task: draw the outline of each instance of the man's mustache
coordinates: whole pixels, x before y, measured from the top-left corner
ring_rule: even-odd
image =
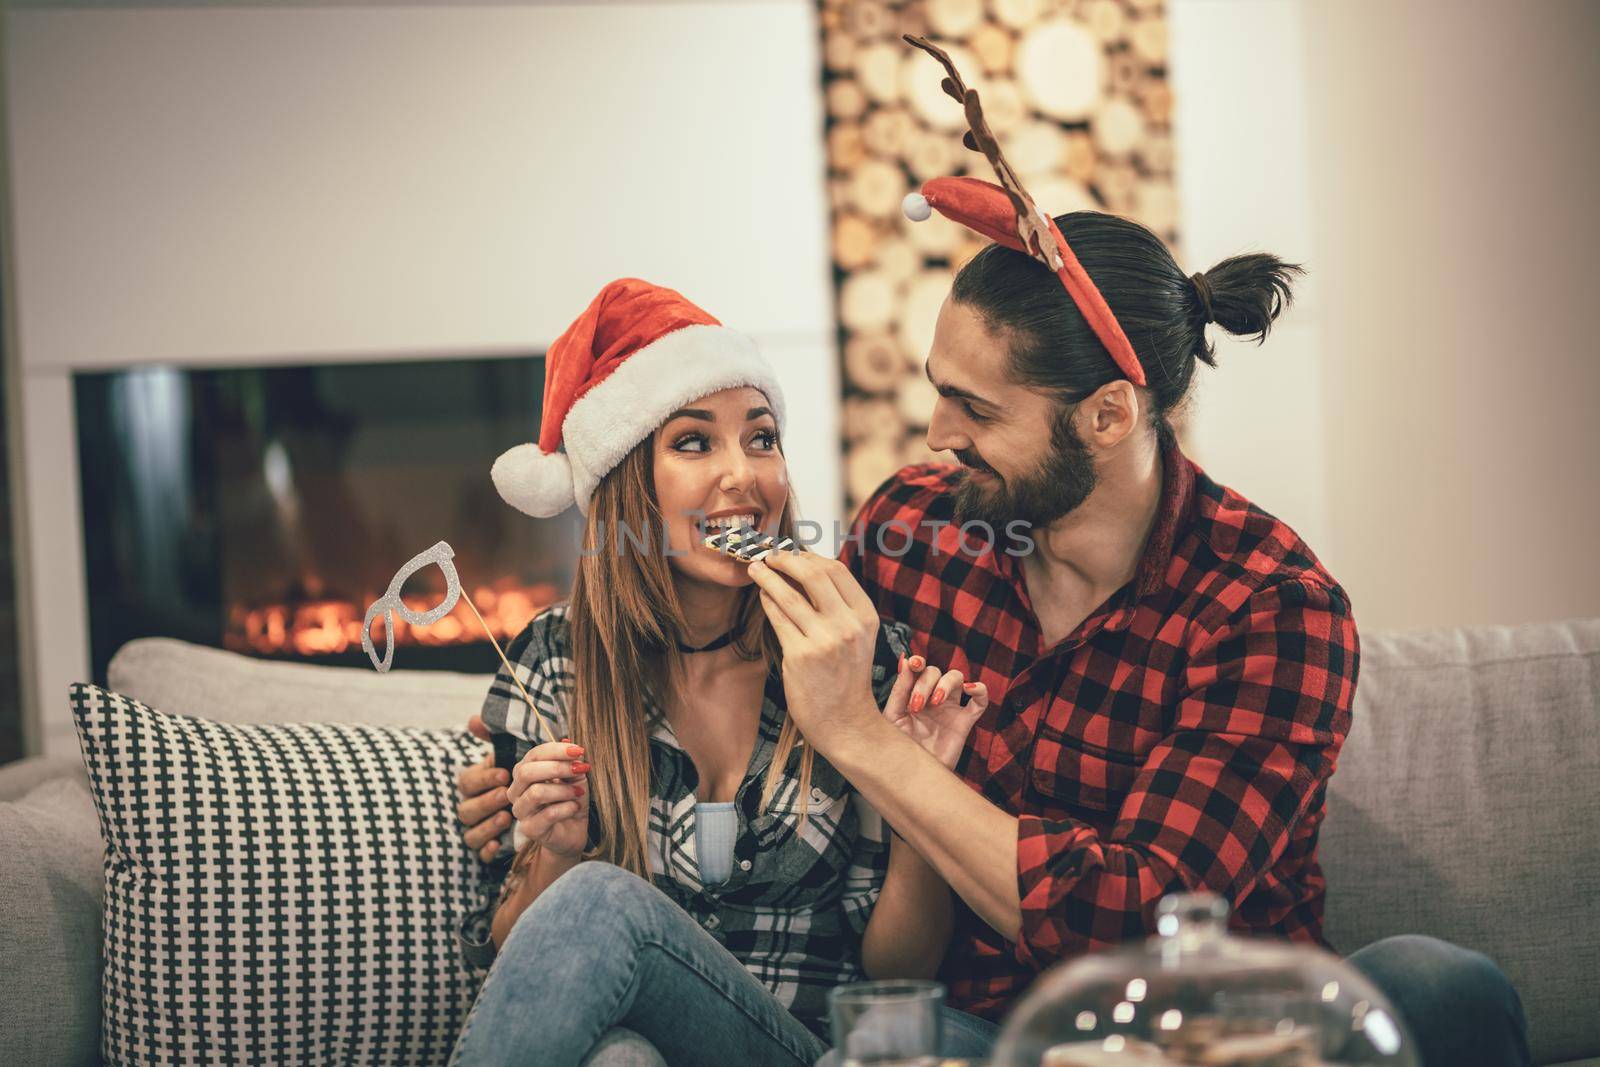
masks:
[[[996,474],[993,468],[984,461],[979,453],[972,449],[964,449],[960,450],[953,450],[953,456],[965,467],[991,474]]]

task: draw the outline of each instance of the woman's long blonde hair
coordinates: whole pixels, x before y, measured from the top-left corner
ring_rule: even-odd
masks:
[[[680,677],[681,657],[677,646],[687,633],[665,548],[664,518],[655,493],[651,439],[634,448],[599,484],[590,503],[584,534],[585,553],[579,560],[567,617],[576,686],[568,716],[574,742],[582,746],[590,765],[590,802],[600,831],[597,845],[586,854],[648,878],[648,817],[651,794],[650,730],[647,697],[662,707]],[[751,587],[743,591],[732,621],[737,653],[775,666],[782,652]],[[791,720],[784,721],[762,792],[762,808],[769,803],[795,748],[801,746],[799,777],[801,805],[808,799],[814,757]],[[792,496],[786,501],[778,524],[781,535],[794,537]],[[621,534],[630,530],[637,541]]]

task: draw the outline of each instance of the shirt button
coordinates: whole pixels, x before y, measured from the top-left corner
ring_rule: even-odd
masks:
[[[752,865],[751,861],[747,859],[741,860],[739,865],[741,870],[748,871],[751,869]]]
[[[814,787],[811,792],[811,798],[814,803],[822,803],[825,799],[825,793],[818,787]]]
[[[720,925],[719,917],[715,914],[711,914],[706,917],[704,921],[706,928],[714,930]]]

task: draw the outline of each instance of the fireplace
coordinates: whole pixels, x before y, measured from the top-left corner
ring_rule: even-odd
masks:
[[[126,641],[141,636],[170,636],[262,657],[347,665],[362,665],[361,620],[403,563],[441,538],[452,545],[463,591],[502,644],[569,588],[579,538],[576,517],[534,520],[502,503],[488,475],[500,451],[531,438],[538,423],[543,358],[521,357],[206,370],[159,367],[77,374],[74,378],[82,493],[92,674],[104,685],[109,657]],[[422,631],[396,620],[394,666],[491,672],[499,660],[466,603]],[[402,597],[419,609],[437,604],[445,589],[441,572],[429,566],[407,582]],[[383,647],[382,622],[372,636]]]

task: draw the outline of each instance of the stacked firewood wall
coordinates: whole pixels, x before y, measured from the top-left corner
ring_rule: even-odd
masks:
[[[820,0],[832,251],[843,373],[843,444],[848,506],[853,510],[886,477],[904,464],[930,459],[923,437],[934,398],[922,372],[937,314],[955,272],[984,245],[982,239],[938,215],[914,224],[901,213],[902,198],[929,178],[964,173],[994,181],[982,155],[962,149],[963,113],[940,88],[940,65],[900,39],[905,32],[927,37],[948,50],[968,83],[979,91],[985,115],[1011,164],[1041,209],[1056,215],[1083,208],[1107,211],[1138,219],[1175,246],[1177,225],[1164,0]]]

